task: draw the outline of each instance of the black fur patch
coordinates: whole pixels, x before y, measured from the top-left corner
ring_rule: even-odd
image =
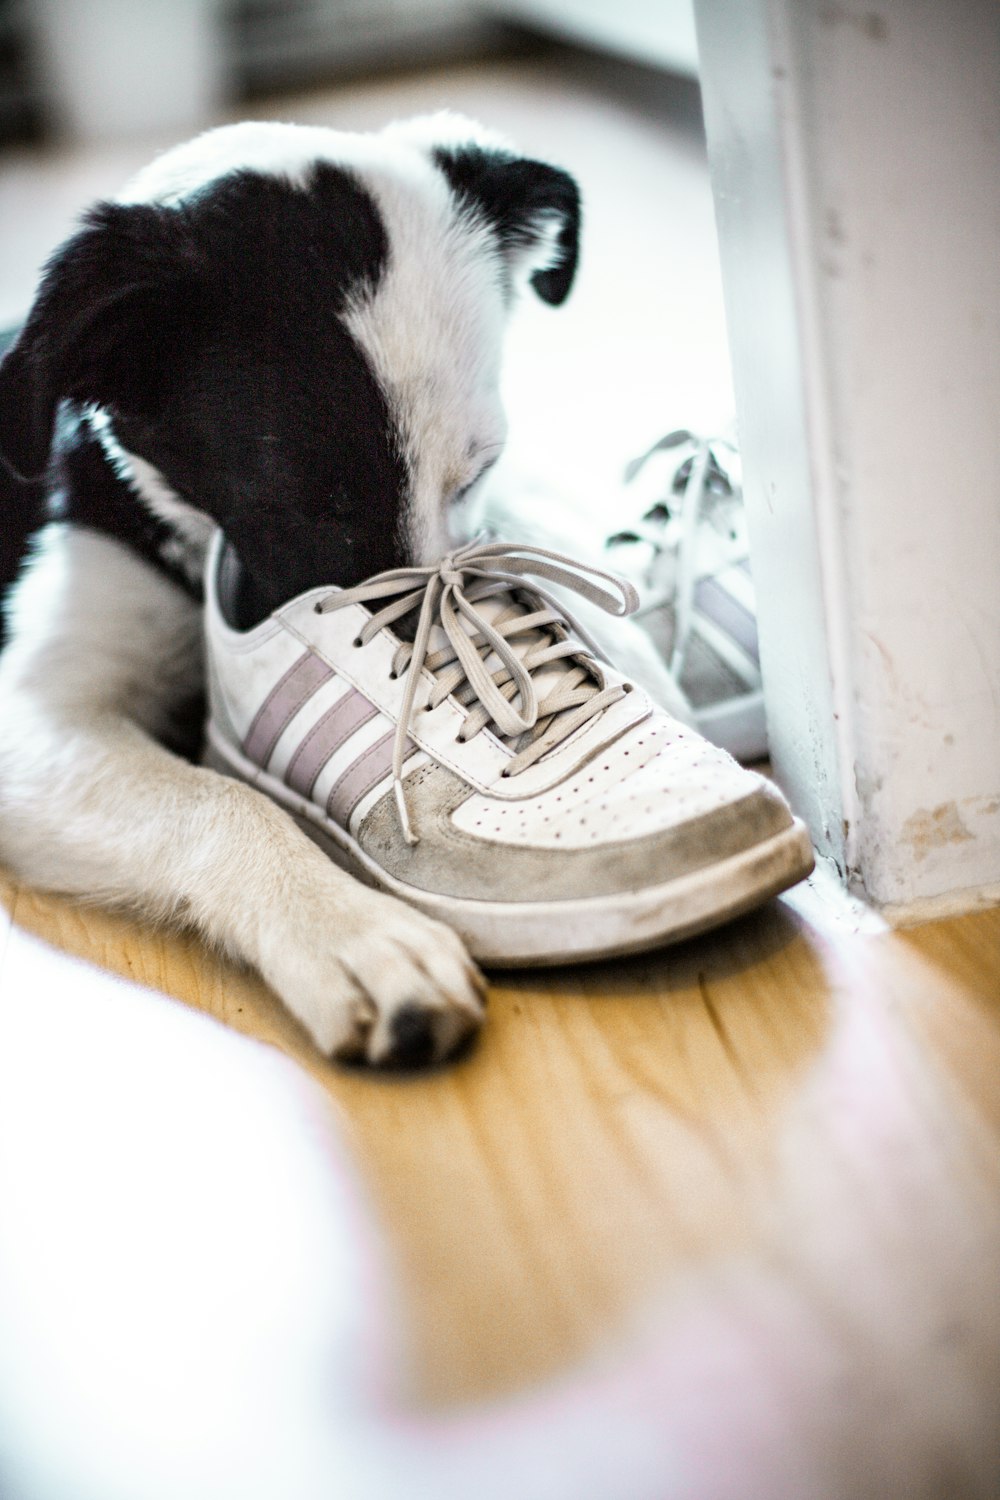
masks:
[[[581,210],[579,191],[571,175],[547,164],[501,151],[472,146],[464,148],[437,148],[433,158],[444,173],[458,201],[484,216],[496,233],[503,251],[510,254],[539,242],[539,226],[548,216],[558,219],[559,264],[533,273],[530,283],[543,300],[555,306],[564,301],[572,285],[578,263]]]
[[[170,557],[176,532],[152,513],[126,482],[115,473],[101,446],[78,409],[67,403],[59,415],[53,446],[50,487],[45,509],[45,519],[56,521],[67,520],[110,535],[126,545],[154,567],[166,572],[196,600],[202,599],[202,591]]]
[[[122,446],[147,458],[186,498],[220,522],[246,570],[240,621],[246,625],[317,583],[349,584],[405,561],[400,526],[408,482],[401,446],[380,387],[339,317],[350,292],[377,285],[389,256],[385,233],[372,200],[345,171],[320,163],[307,191],[247,172],[220,185],[195,210],[208,264],[205,274],[211,311],[175,397],[149,421],[123,411],[114,426]]]
[[[42,523],[46,488],[42,482],[27,482],[17,477],[0,461],[0,648],[4,642],[5,626],[2,602],[6,590],[15,579],[23,559],[28,536]],[[16,340],[18,330],[0,331],[0,359]]]
[[[246,571],[241,624],[249,625],[304,589],[320,583],[348,584],[405,561],[400,526],[409,482],[400,443],[378,383],[338,316],[352,291],[379,284],[389,253],[384,227],[370,197],[350,173],[318,162],[306,188],[250,171],[232,174],[178,207],[105,204],[92,211],[82,231],[54,258],[21,340],[0,371],[0,442],[15,462],[35,461],[61,397],[107,408],[119,444],[152,464],[183,499],[212,516],[225,529]],[[80,432],[64,451],[61,502],[65,518],[111,531],[148,556],[163,540]],[[123,513],[129,504],[141,515],[130,523]]]

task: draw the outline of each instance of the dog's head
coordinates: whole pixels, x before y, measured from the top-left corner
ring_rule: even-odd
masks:
[[[308,127],[248,124],[220,128],[158,158],[115,202],[98,205],[50,263],[22,335],[0,369],[0,452],[21,475],[36,475],[46,467],[57,406],[67,399],[89,409],[108,452],[146,502],[176,524],[206,515],[225,529],[250,575],[261,614],[316,582],[352,582],[382,568],[437,556],[447,537],[447,511],[477,482],[503,446],[505,428],[498,392],[500,341],[507,310],[522,284],[553,305],[566,299],[576,270],[580,211],[577,188],[566,172],[520,156],[467,121],[445,115],[394,125],[371,137]]]

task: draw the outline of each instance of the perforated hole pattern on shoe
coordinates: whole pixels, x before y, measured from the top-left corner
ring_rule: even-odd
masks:
[[[569,779],[537,797],[508,803],[476,793],[452,813],[453,824],[466,833],[520,847],[549,848],[579,848],[643,837],[682,824],[747,795],[757,779],[738,765],[730,756],[663,714],[639,725]]]

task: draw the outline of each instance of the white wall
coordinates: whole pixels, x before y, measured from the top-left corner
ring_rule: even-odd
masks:
[[[274,7],[254,30],[251,41],[226,26],[227,0],[24,0],[24,13],[36,50],[40,85],[49,115],[68,138],[86,142],[105,142],[158,134],[181,135],[206,127],[229,100],[231,79],[249,61],[252,78],[267,88],[275,76],[284,81],[306,62],[318,70],[406,63],[415,65],[444,51],[480,47],[489,33],[479,0],[299,0],[299,4]]]
[[[65,134],[76,139],[105,140],[148,132],[190,132],[203,126],[223,97],[227,67],[219,43],[217,0],[50,0],[30,0],[25,9],[37,52],[40,78],[50,116]]]
[[[703,88],[761,614],[762,649],[776,767],[821,844],[876,903],[914,913],[1000,894],[1000,8],[991,0],[865,0],[698,0],[697,11]]]
[[[484,0],[490,10],[510,21],[519,21],[573,41],[642,62],[693,76],[697,73],[698,64],[692,0]]]

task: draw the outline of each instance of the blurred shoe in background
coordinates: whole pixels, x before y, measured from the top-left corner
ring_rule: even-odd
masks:
[[[706,737],[744,762],[767,756],[767,733],[760,672],[754,587],[751,572],[738,450],[727,438],[704,439],[683,428],[669,433],[626,467],[625,484],[636,493],[638,519],[606,538],[607,561],[637,586],[642,604],[633,618],[648,634],[668,667],[675,691],[674,708]],[[653,464],[662,454],[667,464]]]

